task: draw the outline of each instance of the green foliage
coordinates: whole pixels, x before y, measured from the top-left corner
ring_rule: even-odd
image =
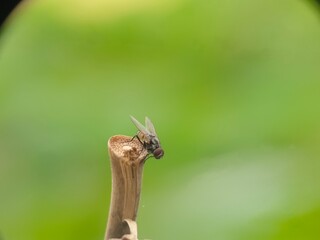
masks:
[[[140,239],[166,239],[282,239],[319,239],[318,224],[320,216],[319,169],[320,103],[320,44],[319,17],[311,5],[298,1],[197,1],[147,2],[139,1],[137,6],[116,2],[106,6],[100,1],[92,1],[90,7],[72,0],[70,6],[63,1],[48,1],[26,3],[10,20],[2,33],[0,47],[0,233],[4,240],[103,239],[110,198],[111,179],[106,144],[109,137],[116,134],[134,135],[136,130],[129,118],[129,113],[141,121],[148,115],[154,123],[165,152],[165,157],[159,161],[149,159],[145,169],[143,189],[138,222]]]

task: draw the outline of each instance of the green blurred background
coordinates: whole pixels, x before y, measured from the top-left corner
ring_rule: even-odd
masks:
[[[26,2],[18,8],[8,21],[0,35],[0,240],[37,240],[78,239],[103,240],[110,200],[111,176],[106,144],[109,137],[116,134],[135,135],[136,129],[129,119],[129,113],[141,121],[148,115],[154,123],[166,155],[160,162],[149,158],[145,167],[142,195],[138,219],[139,239],[166,240],[189,239],[254,240],[275,239],[320,239],[320,40],[319,13],[308,1],[290,0],[278,1],[234,0],[194,1],[190,0],[86,1],[43,0]]]

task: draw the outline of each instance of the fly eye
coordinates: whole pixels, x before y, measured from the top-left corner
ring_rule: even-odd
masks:
[[[154,150],[153,154],[156,159],[160,159],[164,154],[164,153],[163,149],[159,148],[158,148]]]

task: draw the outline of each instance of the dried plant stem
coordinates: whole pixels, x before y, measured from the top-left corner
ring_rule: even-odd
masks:
[[[108,142],[108,147],[111,164],[112,178],[112,187],[111,200],[108,221],[105,240],[116,239],[137,239],[136,219],[139,203],[142,179],[143,168],[148,152],[142,147],[140,142],[136,139],[132,139],[132,137],[118,135],[110,138]]]

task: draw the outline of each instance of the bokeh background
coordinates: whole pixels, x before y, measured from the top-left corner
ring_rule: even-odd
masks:
[[[320,38],[320,13],[309,1],[293,0],[288,1],[224,0],[205,1],[194,0],[80,1],[44,0],[24,2],[10,17],[0,34],[0,240],[12,240],[103,239],[105,230],[110,198],[111,176],[106,144],[109,137],[116,134],[134,135],[136,130],[129,118],[129,113],[141,121],[148,115],[153,121],[165,151],[165,157],[161,160],[149,159],[146,164],[138,219],[139,239],[167,240],[188,239],[256,240],[273,239],[304,240],[320,238]]]

